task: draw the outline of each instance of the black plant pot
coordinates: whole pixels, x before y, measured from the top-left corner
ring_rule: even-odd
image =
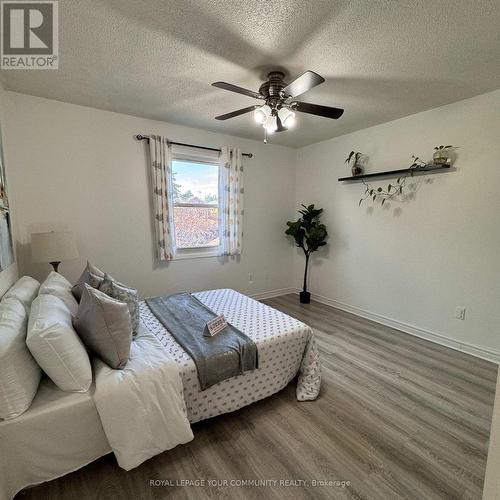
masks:
[[[311,303],[310,302],[311,297],[311,293],[302,291],[299,295],[300,295],[300,303],[307,304]]]

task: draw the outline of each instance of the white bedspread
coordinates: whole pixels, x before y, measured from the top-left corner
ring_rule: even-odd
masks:
[[[120,466],[126,470],[130,470],[153,456],[194,439],[187,417],[181,378],[177,364],[152,334],[142,327],[132,345],[130,359],[123,370],[114,370],[98,359],[94,360],[95,378],[95,387],[94,400],[108,441]]]

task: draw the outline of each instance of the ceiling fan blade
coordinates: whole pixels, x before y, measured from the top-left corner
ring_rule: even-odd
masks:
[[[228,113],[221,115],[215,117],[216,120],[225,120],[244,114],[252,111],[261,106],[258,105],[255,105],[244,108]]]
[[[326,80],[316,73],[312,71],[307,71],[300,76],[289,84],[282,90],[283,94],[289,97],[295,97],[304,93],[316,86],[324,82]]]
[[[311,114],[324,117],[333,119],[337,119],[341,117],[344,112],[343,109],[325,106],[313,104],[297,101],[292,104],[293,109],[300,112]]]
[[[258,99],[265,99],[261,94],[229,83],[219,81],[212,83],[212,86],[219,88],[237,93]]]

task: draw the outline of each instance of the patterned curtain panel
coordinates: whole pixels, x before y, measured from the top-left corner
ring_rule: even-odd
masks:
[[[156,243],[159,261],[167,261],[173,259],[175,252],[175,239],[173,217],[173,193],[171,148],[167,139],[163,137],[151,135],[150,138],[150,151],[152,180],[154,220]]]
[[[221,148],[219,175],[219,234],[220,240],[219,255],[238,255],[242,252],[243,218],[244,211],[243,207],[244,193],[242,156],[240,149],[227,147]]]

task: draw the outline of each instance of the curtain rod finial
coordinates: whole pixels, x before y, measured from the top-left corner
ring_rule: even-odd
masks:
[[[149,137],[147,136],[145,136],[141,134],[137,134],[136,136],[135,134],[135,138],[139,141],[146,140],[149,144]]]

